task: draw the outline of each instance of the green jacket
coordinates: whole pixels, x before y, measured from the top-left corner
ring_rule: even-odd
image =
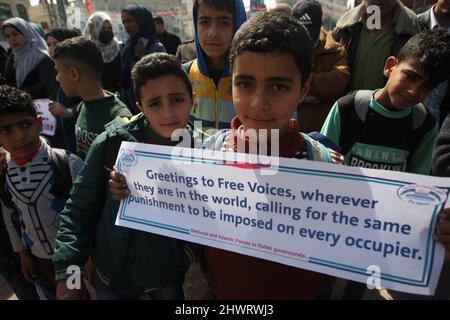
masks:
[[[80,266],[81,271],[91,252],[91,244],[95,241],[94,259],[99,277],[106,284],[115,289],[136,293],[140,293],[178,281],[183,281],[184,273],[194,259],[193,247],[201,252],[201,248],[183,242],[179,240],[122,227],[115,226],[119,202],[112,199],[108,183],[108,163],[114,164],[117,155],[117,151],[121,141],[140,142],[151,142],[168,145],[173,143],[156,135],[148,129],[148,123],[143,114],[133,117],[126,125],[119,117],[107,126],[105,132],[98,136],[91,146],[84,165],[75,181],[70,197],[60,217],[60,224],[56,240],[55,254],[53,259],[57,281],[67,278],[71,275],[66,273],[67,268],[72,265]],[[189,132],[193,133],[193,127],[188,125]]]
[[[78,114],[75,129],[77,155],[83,159],[85,158],[92,143],[97,136],[104,131],[105,125],[112,121],[117,117],[121,117],[132,116],[131,112],[125,104],[114,94],[106,92],[107,96],[103,98],[87,102],[82,102],[78,107]]]

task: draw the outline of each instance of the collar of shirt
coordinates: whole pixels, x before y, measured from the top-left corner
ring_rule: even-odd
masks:
[[[441,27],[434,12],[435,4],[430,10],[431,29],[433,29],[437,27]],[[450,28],[447,28],[447,29],[450,34]]]

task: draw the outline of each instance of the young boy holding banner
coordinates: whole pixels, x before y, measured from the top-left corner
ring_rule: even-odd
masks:
[[[254,17],[241,27],[233,41],[230,56],[232,65],[233,99],[237,114],[231,124],[232,129],[224,133],[218,133],[204,143],[203,147],[232,152],[249,152],[252,148],[251,136],[267,133],[267,142],[273,134],[279,133],[279,155],[283,157],[323,161],[340,160],[340,155],[330,151],[307,136],[297,131],[295,124],[290,118],[298,103],[302,101],[308,92],[310,68],[310,41],[305,28],[295,20],[285,16],[272,13],[265,13]],[[208,280],[215,296],[220,299],[310,299],[314,298],[320,285],[321,276],[316,273],[264,260],[213,248],[206,248],[207,263],[206,270]],[[449,210],[444,210],[441,214],[442,223],[438,226],[439,234],[436,239],[447,246],[447,257],[450,250],[450,223],[446,222],[450,217]],[[116,199],[122,199],[127,195],[126,186],[121,178],[114,171],[110,183],[112,192]]]
[[[340,155],[298,131],[296,121],[291,118],[298,104],[302,102],[308,93],[310,85],[311,59],[311,41],[305,28],[296,20],[285,15],[269,12],[250,18],[236,34],[231,45],[230,56],[232,71],[232,80],[233,100],[237,116],[231,121],[231,130],[214,135],[203,145],[207,148],[231,152],[251,152],[253,143],[257,142],[258,154],[262,152],[264,140],[272,145],[272,138],[279,136],[279,157],[294,158],[339,163],[341,159]],[[261,259],[214,248],[208,247],[205,251],[207,262],[206,275],[214,295],[220,299],[313,299],[321,282],[321,274]],[[278,156],[267,147],[269,155]],[[258,141],[252,141],[252,136],[259,137]]]
[[[138,142],[161,145],[175,145],[179,142],[171,140],[172,132],[177,129],[185,129],[191,137],[195,131],[188,121],[192,105],[192,88],[188,77],[175,57],[164,53],[156,53],[144,57],[133,68],[132,75],[139,108],[142,112],[130,119],[128,123],[119,118],[107,125],[106,130],[94,141],[86,159],[86,164],[82,169],[64,209],[61,215],[61,221],[56,240],[56,247],[54,261],[57,284],[57,298],[62,299],[80,299],[80,291],[69,288],[66,280],[72,275],[69,270],[71,266],[83,266],[91,252],[91,244],[95,242],[93,257],[96,265],[95,283],[98,299],[136,299],[149,295],[153,300],[172,299],[184,299],[183,287],[184,275],[194,257],[192,247],[179,240],[114,226],[119,204],[112,197],[107,187],[109,174],[114,164],[122,141]]]
[[[219,132],[204,142],[204,148],[233,152],[250,152],[253,142],[259,147],[265,148],[262,143],[267,142],[272,145],[271,138],[279,133],[279,140],[273,141],[279,144],[279,155],[283,157],[331,162],[340,162],[341,156],[297,130],[296,120],[291,119],[297,106],[307,95],[310,83],[311,42],[305,28],[296,19],[270,12],[253,17],[246,22],[236,34],[231,46],[230,59],[232,70],[232,79],[233,101],[237,115],[231,122],[231,130]],[[207,260],[206,275],[214,295],[220,299],[313,299],[321,281],[320,274],[236,253],[208,247],[205,252]],[[113,194],[120,200],[127,194],[123,181],[115,172],[110,176],[114,179],[110,184]],[[262,137],[261,141],[252,141],[251,137]],[[269,155],[277,156],[276,152],[269,150]]]

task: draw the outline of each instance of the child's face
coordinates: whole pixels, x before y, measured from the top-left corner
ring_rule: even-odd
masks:
[[[140,88],[141,102],[138,106],[145,115],[148,120],[152,130],[161,137],[170,139],[174,130],[179,129],[184,129],[188,122],[192,106],[192,97],[189,93],[184,83],[179,77],[172,75],[167,75],[159,78],[147,81],[145,85]]]
[[[385,65],[384,72],[388,79],[385,89],[387,93],[388,101],[384,102],[387,106],[399,110],[403,110],[408,107],[424,101],[433,89],[428,76],[422,69],[419,63],[410,60],[406,60],[399,62],[393,57],[389,57]]]
[[[39,141],[39,135],[41,130],[41,126],[37,118],[24,113],[22,114],[13,114],[2,116],[0,118],[0,145],[14,157],[17,158],[25,158],[31,156],[35,153],[37,145]]]
[[[75,91],[75,83],[76,83],[75,79],[76,75],[74,73],[74,68],[69,68],[64,65],[64,63],[58,59],[54,59],[56,74],[57,72],[56,79],[60,85],[66,95],[66,96],[70,97],[77,96],[77,94]]]
[[[4,36],[9,45],[14,52],[19,52],[23,49],[26,44],[26,40],[24,36],[18,31],[14,28],[7,25],[4,29]]]
[[[233,100],[236,111],[238,117],[244,125],[245,130],[252,129],[280,129],[280,136],[288,132],[291,119],[299,103],[303,101],[309,90],[309,80],[302,85],[302,76],[298,69],[293,57],[289,54],[268,53],[268,54],[246,51],[236,56],[233,63],[232,77],[233,81]]]
[[[234,32],[234,21],[233,14],[229,12],[220,10],[208,5],[202,4],[198,8],[197,30],[200,46],[208,57],[214,59],[226,59],[230,47]]]

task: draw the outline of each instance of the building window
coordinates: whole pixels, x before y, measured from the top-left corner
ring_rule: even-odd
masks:
[[[19,17],[27,21],[29,20],[28,17],[27,11],[24,5],[18,4],[17,7],[17,9]]]
[[[12,17],[13,15],[11,10],[11,6],[7,4],[4,3],[0,3],[0,21],[3,21],[8,19]]]

